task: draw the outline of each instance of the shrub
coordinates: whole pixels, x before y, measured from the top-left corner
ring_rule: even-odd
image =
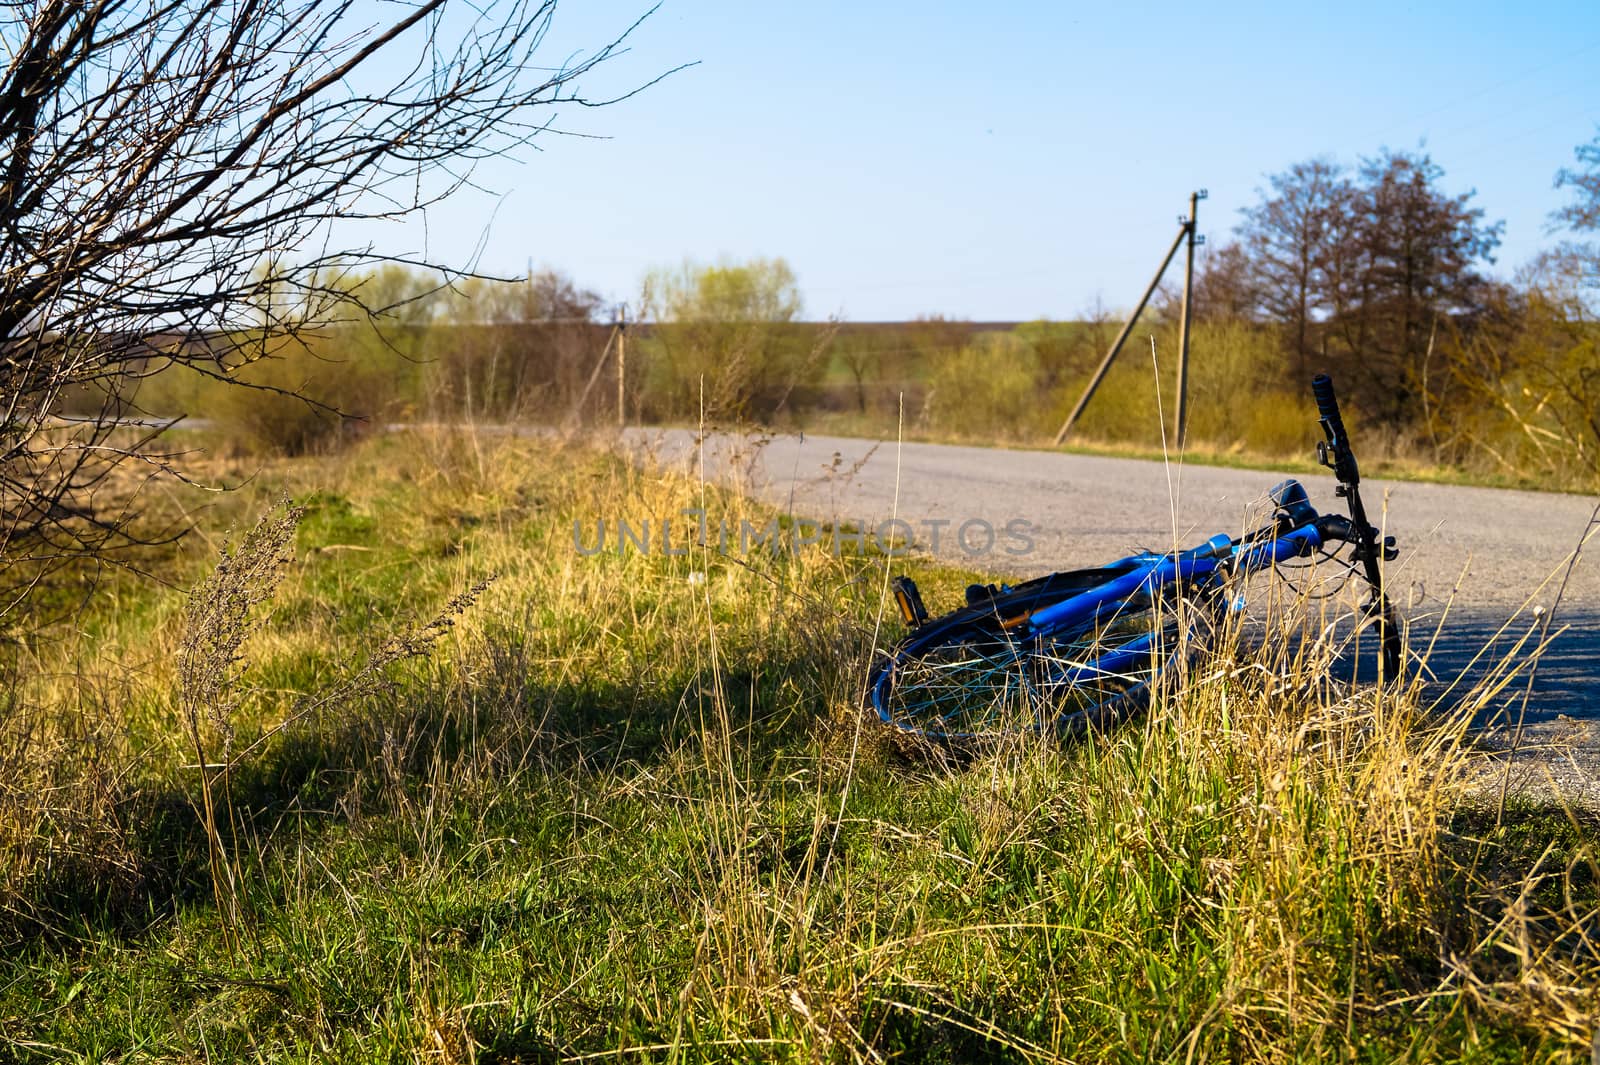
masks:
[[[645,377],[646,417],[670,418],[696,417],[702,408],[708,416],[719,418],[769,417],[787,408],[795,389],[815,385],[823,376],[831,330],[819,335],[796,322],[802,306],[793,272],[783,259],[755,259],[743,264],[724,262],[709,267],[687,261],[679,270],[653,270],[645,280],[644,307],[657,324],[641,337],[639,347],[648,367]]]
[[[1012,334],[992,333],[979,335],[973,342],[938,357],[930,378],[927,404],[930,423],[935,429],[964,436],[1022,439],[1036,437],[1041,430],[1042,411],[1038,404],[1038,360],[1032,348]]]

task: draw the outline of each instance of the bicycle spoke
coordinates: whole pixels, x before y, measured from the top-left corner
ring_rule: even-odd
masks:
[[[1178,648],[1182,628],[1173,609],[1145,606],[1119,615],[1096,627],[1023,640],[1009,639],[1007,634],[974,628],[894,664],[888,682],[887,708],[890,719],[919,731],[956,736],[1037,730],[1069,716],[1092,710],[1150,682]]]
[[[1033,710],[1037,701],[1026,655],[1013,644],[991,640],[957,643],[931,650],[929,654],[903,663],[896,669],[891,697],[891,712],[897,720],[919,723],[919,727],[929,731],[972,733],[1031,727],[1036,718]]]

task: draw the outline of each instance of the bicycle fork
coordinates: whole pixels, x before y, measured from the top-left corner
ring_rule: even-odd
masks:
[[[1364,617],[1376,622],[1381,645],[1381,679],[1398,678],[1403,664],[1401,637],[1392,606],[1385,592],[1382,563],[1394,560],[1398,554],[1393,536],[1379,540],[1379,530],[1370,524],[1359,491],[1359,468],[1349,444],[1332,381],[1326,374],[1319,374],[1313,379],[1312,387],[1319,409],[1320,421],[1326,440],[1317,443],[1318,462],[1334,471],[1338,483],[1336,494],[1346,499],[1356,539],[1352,556],[1362,565],[1372,596],[1362,607]]]

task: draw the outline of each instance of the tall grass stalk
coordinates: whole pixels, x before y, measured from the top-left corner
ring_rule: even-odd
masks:
[[[188,598],[177,664],[178,708],[194,749],[200,794],[199,814],[205,833],[212,890],[224,936],[232,949],[237,949],[239,924],[238,872],[219,825],[219,803],[223,808],[231,835],[237,829],[227,797],[234,731],[232,720],[241,678],[242,646],[255,628],[257,609],[273,595],[290,560],[288,551],[303,510],[285,504],[264,515],[233,550],[224,545],[216,569],[196,586]]]
[[[1540,620],[1539,652],[1548,646],[1550,627],[1563,600],[1574,568],[1577,564],[1587,542],[1594,533],[1600,530],[1600,503],[1597,503],[1578,538],[1577,543],[1567,557],[1553,601]],[[1511,743],[1511,749],[1497,802],[1497,819],[1503,818],[1509,789],[1511,763],[1520,747],[1528,708],[1540,659],[1535,655],[1528,665],[1524,688]]]

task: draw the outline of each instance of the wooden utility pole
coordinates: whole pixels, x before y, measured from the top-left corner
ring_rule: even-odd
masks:
[[[1060,447],[1105,377],[1151,297],[1155,292],[1178,249],[1187,239],[1189,243],[1189,259],[1192,271],[1193,245],[1195,236],[1194,219],[1194,206],[1197,200],[1206,196],[1206,190],[1201,190],[1191,195],[1191,210],[1189,218],[1179,218],[1180,228],[1154,276],[1102,361],[1078,402],[1054,437],[1054,445]],[[1186,372],[1180,357],[1180,379]],[[1181,420],[1183,401],[1180,395],[1179,406]],[[1186,352],[1187,332],[1185,327],[1184,346]],[[1180,380],[1180,392],[1184,386]]]
[[[1079,400],[1055,436],[1054,445],[1060,447],[1103,380],[1157,287],[1186,234],[1186,230],[1180,229],[1164,259],[1138,303],[1114,341]]]
[[[1189,342],[1193,307],[1193,276],[1196,244],[1203,243],[1203,237],[1197,237],[1197,220],[1198,202],[1207,197],[1207,191],[1203,189],[1191,193],[1190,210],[1185,229],[1188,238],[1181,315],[1175,438],[1177,447],[1181,452],[1186,438]]]
[[[612,345],[620,338],[620,328],[615,325],[602,352],[597,360],[582,392],[569,412],[567,420],[569,424],[575,424],[581,420],[582,411],[606,364]]]
[[[617,420],[619,428],[624,428],[626,424],[625,395],[625,343],[627,319],[627,304],[622,304],[619,308],[616,328],[617,348],[617,365],[616,382],[617,404]]]

